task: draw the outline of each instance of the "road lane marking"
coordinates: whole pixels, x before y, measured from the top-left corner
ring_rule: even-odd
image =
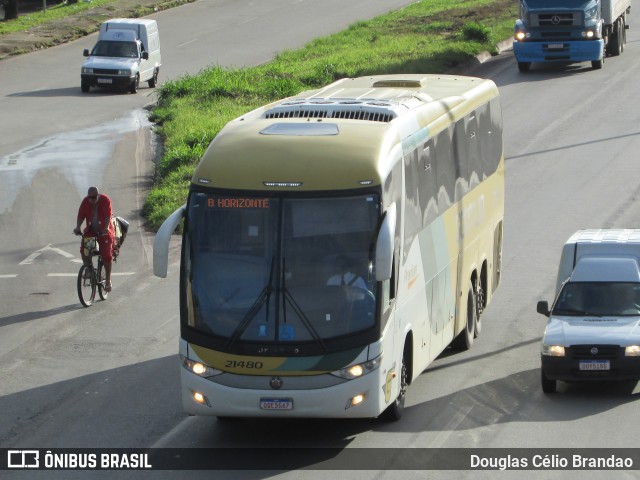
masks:
[[[20,261],[19,265],[27,265],[31,264],[43,253],[47,251],[52,251],[61,255],[66,258],[73,259],[76,257],[74,255],[67,252],[61,249],[54,247],[50,244],[48,245],[38,250],[31,254],[21,262]]]
[[[179,48],[195,42],[199,39],[195,38],[193,39],[188,41],[177,45],[176,48]]]
[[[2,274],[4,275],[0,275],[0,278],[16,278],[17,276],[17,274]]]

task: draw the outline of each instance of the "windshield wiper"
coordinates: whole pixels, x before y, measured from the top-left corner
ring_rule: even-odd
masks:
[[[233,332],[231,336],[225,345],[225,350],[228,350],[241,336],[246,330],[251,322],[265,304],[266,304],[266,317],[265,321],[268,322],[270,297],[273,291],[272,283],[275,259],[273,255],[271,264],[268,283],[261,291],[249,310],[247,312],[240,323]]]
[[[308,330],[313,338],[325,352],[328,352],[328,348],[325,343],[315,329],[302,310],[286,287],[286,281],[284,272],[286,271],[284,259],[283,257],[283,271],[282,280],[283,302],[283,317],[285,325],[286,323],[286,305],[288,300],[294,311],[298,316],[304,325]]]

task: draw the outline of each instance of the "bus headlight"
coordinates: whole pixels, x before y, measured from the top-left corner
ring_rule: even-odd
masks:
[[[625,347],[625,356],[631,356],[636,357],[640,356],[640,346],[636,345],[631,345],[633,346],[629,346]]]
[[[201,377],[206,378],[218,375],[224,373],[216,369],[210,367],[200,362],[195,361],[181,355],[182,366],[188,371],[197,375]]]
[[[565,347],[560,345],[543,345],[542,348],[542,355],[548,356],[563,357],[565,356]]]
[[[331,372],[331,374],[349,380],[353,379],[358,378],[371,372],[379,368],[381,364],[382,358],[382,354],[380,356],[372,360],[367,361],[362,363],[350,366],[337,371]]]

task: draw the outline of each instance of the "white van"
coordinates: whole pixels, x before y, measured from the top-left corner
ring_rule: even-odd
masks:
[[[570,237],[563,247],[558,273],[555,299],[550,308],[547,301],[538,302],[537,311],[548,318],[541,349],[541,382],[544,393],[556,392],[557,381],[576,382],[595,380],[640,380],[640,229],[603,229],[599,230],[580,230]]]
[[[150,88],[156,87],[161,62],[160,43],[157,21],[149,19],[111,19],[101,24],[98,41],[91,51],[84,49],[84,56],[88,57],[81,67],[81,88],[84,93],[89,92],[91,87],[111,87],[124,88],[132,93],[136,93],[140,82],[147,82]]]

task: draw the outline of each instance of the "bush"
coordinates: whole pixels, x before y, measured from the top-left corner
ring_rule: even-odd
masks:
[[[468,23],[463,26],[462,33],[464,40],[471,41],[476,41],[486,43],[490,42],[491,38],[491,30],[487,27],[483,25],[476,23]]]

